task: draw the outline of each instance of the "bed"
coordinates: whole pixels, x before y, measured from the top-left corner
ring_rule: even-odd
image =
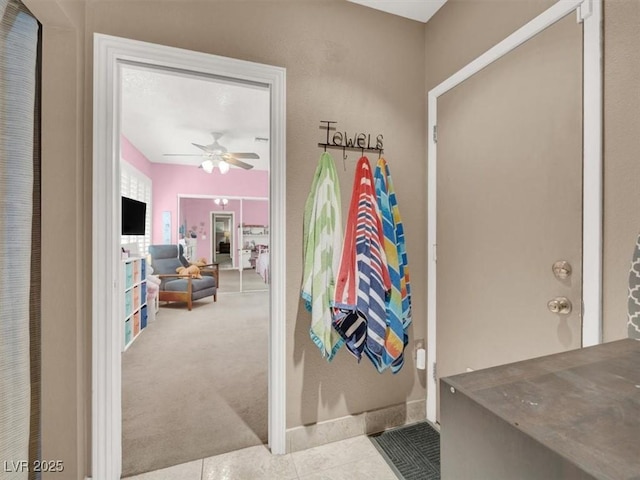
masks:
[[[256,273],[261,276],[265,283],[269,283],[270,276],[269,265],[269,250],[268,246],[262,245],[256,245],[256,252],[257,254],[255,264]]]

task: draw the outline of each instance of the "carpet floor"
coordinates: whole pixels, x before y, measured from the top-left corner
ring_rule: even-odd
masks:
[[[219,269],[219,285],[218,293],[237,293],[241,291],[240,286],[240,277],[242,273],[242,292],[261,291],[268,290],[269,285],[265,283],[263,279],[258,275],[254,269],[246,269],[241,272],[237,269]]]
[[[440,433],[425,421],[414,424],[393,429],[369,437],[398,476],[404,480],[440,480]]]
[[[268,423],[267,418],[268,312],[269,292],[265,291],[232,295],[219,294],[215,304],[210,297],[195,302],[190,313],[184,304],[162,305],[155,319],[122,355],[123,477],[134,475],[267,442]]]

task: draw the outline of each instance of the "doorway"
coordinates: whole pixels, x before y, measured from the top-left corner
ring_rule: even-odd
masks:
[[[118,318],[122,303],[119,254],[120,224],[119,193],[118,189],[120,140],[118,136],[120,116],[118,101],[122,65],[137,65],[149,68],[159,68],[179,74],[212,77],[260,85],[269,89],[271,107],[270,164],[269,188],[271,193],[270,217],[272,252],[271,268],[273,285],[269,293],[269,383],[268,387],[269,431],[269,446],[273,454],[285,454],[285,388],[284,282],[285,180],[284,103],[285,69],[98,34],[94,38],[94,106],[93,233],[93,310],[92,371],[93,375],[92,424],[92,478],[119,479],[122,468],[121,421],[121,366],[120,362],[121,330],[113,319]]]
[[[214,263],[218,263],[220,269],[230,269],[234,268],[234,250],[232,247],[236,242],[235,237],[236,225],[233,212],[226,213],[213,211],[211,214],[211,246],[212,256]]]
[[[428,275],[428,341],[427,420],[438,422],[438,377],[599,343],[600,320],[601,250],[590,242],[601,237],[601,167],[601,113],[597,107],[601,94],[599,4],[592,11],[581,11],[580,1],[558,3],[429,92],[429,158],[428,241],[430,256]],[[527,88],[513,79],[497,91],[498,84],[510,75],[519,75],[524,67],[545,67],[553,72],[568,67],[568,84],[557,88],[553,78],[544,78],[549,72],[528,72],[523,81],[536,81]],[[553,295],[572,297],[577,306],[571,318],[547,311],[547,300]],[[572,278],[553,278],[552,264],[566,254],[575,266]],[[530,92],[548,80],[550,88],[528,106],[513,110]],[[480,127],[472,125],[474,118],[493,118],[490,110],[505,108],[495,116],[514,121],[494,126],[490,121]],[[520,149],[512,145],[500,161],[500,145],[543,131]],[[571,178],[576,186],[567,196],[565,185],[554,185],[554,163],[562,162],[561,182]],[[574,46],[573,51],[561,52],[552,47],[555,35],[567,35],[572,39],[555,42]],[[547,104],[540,126],[530,125],[528,114]],[[547,193],[556,195],[546,210],[531,211]],[[537,60],[518,64],[518,58],[533,50]],[[466,164],[459,177],[451,169],[455,163]],[[473,137],[476,144],[467,151],[454,152],[456,144],[464,150]],[[560,123],[575,126],[566,137]],[[571,108],[552,111],[567,99]],[[566,155],[553,159],[561,150],[574,159],[565,164]],[[521,133],[508,130],[521,121]],[[573,225],[568,240],[564,221]],[[530,194],[519,203],[516,197],[524,191]],[[575,9],[582,25],[575,25]],[[539,163],[551,162],[545,171]],[[478,192],[494,183],[494,189]],[[565,242],[559,247],[554,241],[560,239]],[[560,223],[545,224],[550,218]],[[550,91],[559,97],[545,96]],[[521,234],[515,246],[512,240]],[[580,91],[584,76],[584,92]],[[584,58],[582,65],[574,64]]]

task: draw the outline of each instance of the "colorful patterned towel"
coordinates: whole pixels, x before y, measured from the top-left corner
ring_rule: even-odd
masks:
[[[382,246],[384,240],[376,200],[370,163],[366,157],[361,157],[356,167],[352,197],[346,227],[346,233],[341,256],[338,280],[335,291],[333,326],[346,341],[347,348],[360,360],[363,352],[367,355],[378,369],[384,364],[385,339],[387,330],[385,298],[390,287],[390,282],[385,253]]]
[[[385,339],[385,352],[382,369],[390,366],[393,373],[397,373],[402,367],[404,363],[403,353],[408,341],[407,329],[411,322],[411,305],[409,273],[403,227],[396,196],[388,165],[384,158],[379,158],[374,175],[378,205],[383,227],[384,239],[384,246],[391,283],[391,291],[386,303],[387,323],[387,335]]]
[[[330,154],[325,152],[321,156],[305,206],[303,229],[303,251],[304,267],[301,294],[307,308],[311,313],[311,321],[310,336],[327,360],[331,360],[344,341],[332,326],[332,305],[342,243],[342,225],[340,193],[339,183],[334,161]]]

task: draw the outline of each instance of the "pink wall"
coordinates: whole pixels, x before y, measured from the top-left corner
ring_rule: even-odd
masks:
[[[247,197],[269,197],[269,172],[261,170],[246,170],[231,168],[227,174],[222,175],[217,168],[210,174],[195,166],[183,166],[167,164],[152,163],[122,134],[121,139],[121,157],[150,178],[152,182],[152,243],[162,243],[162,212],[169,211],[171,215],[171,242],[178,242],[178,230],[182,219],[178,219],[178,196],[204,195]],[[205,222],[204,230],[207,240],[198,238],[197,256],[211,259],[210,248],[210,211],[223,210],[209,199],[201,199],[198,203],[192,198],[187,205],[187,229],[194,225],[200,226],[200,222]],[[244,210],[245,220],[240,219],[240,202],[230,200],[230,204],[225,207],[224,211],[236,211],[236,222],[259,225],[268,225],[269,211],[267,202],[245,200]],[[192,205],[194,212],[188,212]]]
[[[269,206],[268,201],[252,200],[243,200],[243,216],[242,223],[250,225],[269,225]]]
[[[170,211],[172,222],[172,242],[177,241],[177,236],[179,221],[177,217],[178,201],[178,195],[199,195],[269,197],[269,171],[249,171],[233,168],[224,176],[216,169],[209,175],[201,169],[191,166],[181,166],[165,164],[153,164],[153,227],[152,242],[162,242],[162,231],[161,220],[163,211]],[[222,209],[218,207],[211,210]],[[190,218],[188,223],[192,223]]]
[[[121,135],[121,158],[126,161],[148,177],[152,179],[152,163],[123,135]]]
[[[241,200],[230,199],[228,204],[223,210],[221,206],[216,205],[212,199],[182,198],[180,204],[180,224],[186,225],[186,232],[195,226],[197,231],[196,252],[196,258],[205,257],[209,262],[212,258],[211,217],[211,211],[217,211],[227,213],[232,211],[235,215],[236,228],[242,223],[252,225],[269,225],[269,211],[268,200],[243,200],[241,210]],[[231,250],[237,253],[238,228],[232,235]],[[234,265],[237,265],[238,256],[234,254]],[[206,238],[202,238],[203,232]]]

